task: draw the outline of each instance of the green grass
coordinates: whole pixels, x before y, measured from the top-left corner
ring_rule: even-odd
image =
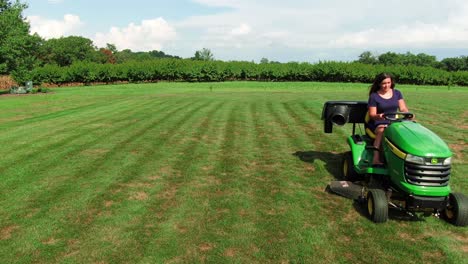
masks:
[[[350,200],[325,192],[326,185],[339,175],[341,154],[349,149],[344,140],[351,130],[351,125],[335,128],[333,134],[324,134],[321,113],[323,102],[330,100],[366,100],[368,84],[227,82],[223,83],[167,83],[85,87],[54,89],[51,93],[26,96],[0,96],[0,258],[2,263],[204,263],[468,263],[468,229],[452,226],[434,217],[424,218],[420,221],[399,220],[394,217],[386,224],[375,224],[368,220],[361,208]],[[465,107],[468,97],[466,88],[450,87],[397,86],[403,92],[410,110],[416,113],[417,120],[441,136],[455,152],[451,188],[468,195],[467,132],[468,111]],[[300,160],[295,152],[309,152],[309,160]]]

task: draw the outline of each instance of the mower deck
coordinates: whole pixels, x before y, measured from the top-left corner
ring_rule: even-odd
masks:
[[[331,181],[329,185],[329,189],[333,192],[342,196],[348,198],[355,200],[361,199],[363,196],[363,186],[352,182],[350,181]]]

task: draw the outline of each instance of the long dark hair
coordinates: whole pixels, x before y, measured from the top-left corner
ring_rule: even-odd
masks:
[[[378,91],[380,89],[380,85],[383,80],[387,78],[390,78],[391,80],[391,88],[394,89],[395,85],[394,80],[392,75],[388,73],[379,73],[375,78],[373,83],[370,87],[369,96],[373,93]]]

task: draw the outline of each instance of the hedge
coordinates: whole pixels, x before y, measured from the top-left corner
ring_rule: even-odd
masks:
[[[59,85],[73,82],[86,83],[101,82],[99,83],[130,82],[181,81],[196,82],[209,82],[243,80],[270,81],[315,81],[338,82],[355,82],[370,83],[379,72],[391,72],[398,83],[407,84],[436,85],[451,85],[468,86],[468,72],[450,72],[430,67],[408,66],[388,66],[341,62],[298,63],[294,62],[284,63],[260,63],[236,61],[227,62],[221,61],[200,61],[176,59],[159,59],[140,62],[129,62],[122,64],[101,64],[85,62],[79,62],[67,67],[48,65],[34,69],[30,74],[30,78],[36,84],[46,83]]]

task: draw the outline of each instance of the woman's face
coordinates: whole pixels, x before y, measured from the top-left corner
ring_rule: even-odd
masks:
[[[391,89],[392,82],[391,78],[387,78],[383,80],[382,81],[380,84],[380,89],[382,90],[386,90]]]

